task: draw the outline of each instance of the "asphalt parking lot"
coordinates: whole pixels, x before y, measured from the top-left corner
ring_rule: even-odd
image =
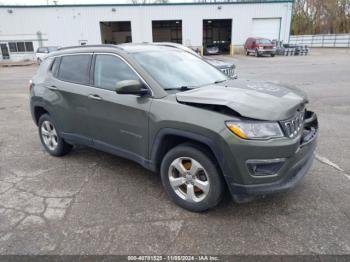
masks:
[[[79,147],[63,158],[50,157],[44,150],[40,143],[36,127],[31,119],[28,102],[28,81],[36,70],[36,66],[0,68],[0,254],[214,254],[218,255],[239,254],[350,254],[350,50],[315,50],[309,56],[264,58],[239,56],[221,58],[236,62],[239,77],[264,80],[295,85],[305,91],[310,99],[310,109],[318,113],[320,125],[320,134],[316,160],[310,172],[300,184],[293,190],[239,205],[226,200],[217,208],[201,214],[192,213],[182,209],[171,202],[163,190],[159,177],[130,161],[87,148]]]

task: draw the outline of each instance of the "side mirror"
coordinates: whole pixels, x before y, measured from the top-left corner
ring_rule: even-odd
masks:
[[[149,93],[149,90],[143,87],[145,86],[138,80],[122,80],[124,81],[119,81],[116,85],[116,89],[115,89],[118,94],[126,94],[141,95],[145,95]]]

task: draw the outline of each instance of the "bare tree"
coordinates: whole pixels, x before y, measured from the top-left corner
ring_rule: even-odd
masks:
[[[293,13],[292,34],[303,34],[344,33],[350,33],[350,0],[296,0],[294,6]]]

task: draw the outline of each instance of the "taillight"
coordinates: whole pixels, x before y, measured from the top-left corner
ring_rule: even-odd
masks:
[[[31,91],[34,85],[32,81],[33,80],[29,80],[29,91]]]

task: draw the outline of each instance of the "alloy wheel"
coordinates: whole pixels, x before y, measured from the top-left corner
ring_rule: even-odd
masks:
[[[202,165],[197,161],[192,158],[188,157],[181,157],[174,160],[171,164],[169,168],[168,174],[169,180],[171,186],[174,191],[178,196],[186,201],[193,203],[197,203],[201,201],[206,198],[209,192],[210,187],[210,183],[209,178],[206,171]]]
[[[43,140],[45,144],[49,150],[53,151],[57,148],[58,144],[58,137],[56,129],[50,121],[44,120],[41,126],[41,135]]]

